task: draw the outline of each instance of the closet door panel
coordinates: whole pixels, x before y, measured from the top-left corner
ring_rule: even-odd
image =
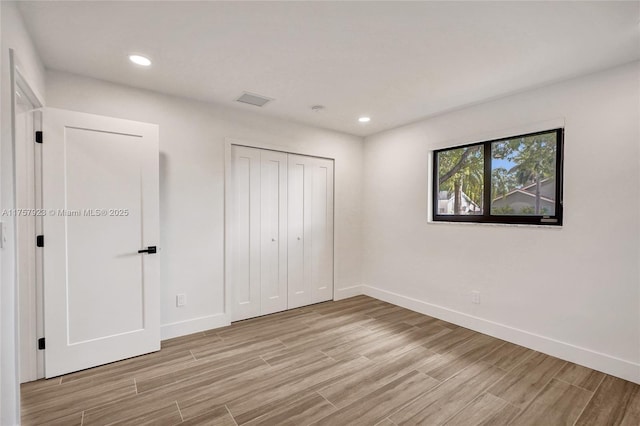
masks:
[[[312,304],[333,299],[333,165],[333,161],[324,159],[313,159],[313,166],[312,187],[310,209],[312,217],[312,224],[310,231],[311,277]]]
[[[311,296],[310,289],[305,280],[304,260],[305,252],[304,248],[305,210],[305,177],[307,170],[304,157],[289,155],[288,160],[288,271],[288,308],[291,309],[311,303]]]
[[[269,314],[287,309],[287,185],[287,155],[283,153],[270,151],[261,151],[261,275],[261,315]]]
[[[232,164],[231,183],[233,214],[231,220],[232,244],[231,251],[232,255],[231,278],[232,322],[260,315],[260,301],[261,295],[260,288],[261,272],[260,263],[261,247],[260,224],[260,150],[237,146],[232,146]]]

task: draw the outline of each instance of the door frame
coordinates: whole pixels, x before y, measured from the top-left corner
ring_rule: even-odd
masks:
[[[334,259],[332,272],[333,282],[332,300],[336,299],[335,270],[335,192],[335,165],[336,159],[333,157],[312,153],[287,146],[259,142],[249,141],[229,137],[225,137],[224,197],[224,313],[227,324],[231,322],[231,312],[232,306],[230,282],[230,272],[232,268],[230,251],[232,242],[231,219],[233,215],[232,209],[231,180],[231,156],[232,146],[239,146],[266,150],[280,152],[287,154],[299,155],[330,160],[334,162],[333,173],[334,173],[333,180],[333,219],[334,223],[333,230],[333,255]]]
[[[44,377],[44,355],[42,351],[38,350],[37,339],[44,335],[44,320],[42,266],[42,255],[35,250],[35,236],[42,231],[42,219],[39,217],[27,216],[34,219],[34,236],[30,236],[19,232],[17,220],[14,224],[16,232],[16,284],[18,300],[17,305],[17,322],[19,339],[18,352],[20,370],[19,375],[22,383],[22,373],[26,371],[26,381],[36,380]],[[19,182],[32,180],[34,185],[27,185],[26,199],[35,200],[35,205],[28,208],[41,209],[41,146],[33,141],[33,149],[27,149],[25,160],[33,165],[33,169],[26,169],[16,166],[16,151],[20,142],[16,140],[16,94],[18,90],[25,95],[32,106],[34,132],[42,129],[42,115],[40,109],[45,106],[43,98],[34,88],[29,79],[21,69],[20,61],[14,51],[10,49],[12,89],[12,123],[14,127],[13,136],[14,192]],[[22,290],[24,272],[29,270],[33,273],[31,282],[27,283],[31,288],[31,298],[27,299],[19,297]],[[20,257],[20,252],[26,247],[30,252],[33,248],[33,253],[25,258],[23,263]],[[13,195],[17,198],[17,192]]]

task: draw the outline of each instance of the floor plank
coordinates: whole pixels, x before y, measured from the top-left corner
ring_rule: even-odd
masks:
[[[89,408],[101,405],[122,398],[131,398],[135,396],[135,385],[133,379],[121,379],[107,384],[93,385],[89,380],[81,383],[73,383],[63,384],[44,393],[38,394],[22,400],[22,424],[45,424],[70,415],[75,415]]]
[[[282,388],[296,380],[318,374],[325,370],[331,371],[337,363],[331,360],[320,360],[314,363],[289,370],[282,370],[270,369],[253,371],[249,374],[240,373],[236,378],[230,378],[221,382],[213,381],[207,386],[194,386],[176,394],[181,411],[185,419],[197,416],[207,411],[213,406],[225,405],[234,401],[248,400],[270,390]]]
[[[505,342],[503,345],[482,360],[496,366],[506,371],[509,371],[529,357],[533,355],[535,352],[531,350],[509,342]]]
[[[573,425],[592,396],[591,392],[585,390],[558,380],[553,378],[534,399],[528,407],[518,416],[514,420],[515,424],[526,426],[530,425],[532,426],[544,424],[563,425]]]
[[[136,404],[124,404],[120,401],[85,411],[83,419],[83,426],[96,425],[104,425],[108,424],[112,425],[121,424],[149,425],[170,424],[176,424],[182,422],[182,418],[176,402],[164,402],[156,403],[148,399],[144,405]]]
[[[483,393],[452,417],[445,423],[448,426],[476,426],[481,424],[493,416],[501,412],[508,404],[506,401],[491,394],[487,393]]]
[[[504,375],[503,370],[485,363],[480,362],[467,368],[431,391],[422,395],[389,418],[398,425],[442,424],[472,401],[485,390]]]
[[[504,405],[504,407],[488,417],[478,424],[478,426],[504,426],[512,424],[513,419],[519,414],[521,410],[517,407],[511,404]]]
[[[316,392],[312,392],[288,404],[282,404],[279,406],[275,406],[268,413],[253,420],[242,424],[247,426],[264,425],[288,425],[293,426],[303,424],[308,424],[325,417],[336,411],[336,407]]]
[[[241,373],[245,373],[254,369],[265,368],[268,364],[262,359],[256,357],[249,360],[244,360],[227,364],[216,360],[212,361],[195,361],[182,368],[172,370],[160,375],[150,378],[136,379],[137,393],[141,394],[169,385],[182,383],[199,378],[214,378],[218,381],[231,377]]]
[[[242,424],[267,413],[272,410],[272,405],[288,401],[291,395],[300,395],[306,391],[318,389],[332,384],[344,377],[348,377],[366,369],[372,364],[370,360],[360,357],[350,361],[337,362],[329,369],[319,369],[313,372],[293,377],[289,380],[283,381],[278,385],[270,386],[258,393],[254,393],[232,401],[227,404],[233,416]]]
[[[566,362],[556,358],[540,353],[535,354],[508,373],[488,391],[494,395],[506,400],[519,408],[524,408],[549,382],[560,369],[564,366]]]
[[[183,426],[200,426],[204,425],[211,426],[237,426],[237,424],[231,415],[226,406],[221,406],[206,412],[198,416],[180,423]]]
[[[383,420],[388,417],[403,405],[439,384],[437,380],[416,371],[413,371],[368,394],[359,400],[311,424],[333,426],[337,424],[360,425],[371,425]]]
[[[594,392],[605,377],[605,374],[573,363],[568,363],[556,374],[556,378],[565,382],[579,387],[589,391]]]
[[[607,375],[602,383],[598,388],[594,396],[583,412],[576,423],[576,426],[597,425],[614,425],[635,426],[640,425],[640,385]]]
[[[406,374],[414,369],[424,362],[432,353],[422,347],[418,347],[410,350],[398,358],[383,365],[374,364],[356,374],[351,375],[321,389],[318,392],[336,407],[341,408],[350,404],[362,398],[373,390],[377,389],[394,380]]]
[[[461,327],[444,334],[434,336],[434,338],[423,344],[424,347],[434,352],[442,354],[448,352],[461,343],[465,342],[476,336],[478,334],[468,329]]]
[[[396,426],[390,419],[386,418],[381,421],[375,424],[375,426]]]
[[[501,347],[504,342],[487,335],[478,335],[454,347],[448,352],[435,359],[419,370],[441,381],[445,380],[460,371],[468,367]]]

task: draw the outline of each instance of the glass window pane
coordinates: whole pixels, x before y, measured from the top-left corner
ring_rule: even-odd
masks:
[[[444,215],[482,215],[483,209],[484,174],[484,149],[482,144],[473,146],[442,151],[437,153],[438,178],[437,193],[437,214]]]
[[[556,153],[557,147],[556,132],[546,133],[504,140],[492,143],[491,150],[491,207],[490,211],[492,215],[506,215],[551,216],[555,215],[556,193]]]

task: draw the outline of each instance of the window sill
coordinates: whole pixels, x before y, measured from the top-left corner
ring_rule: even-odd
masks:
[[[561,230],[564,225],[557,225],[535,224],[519,224],[497,223],[475,222],[469,222],[447,221],[435,221],[431,219],[428,219],[428,224],[445,225],[479,226],[500,227],[534,228],[552,229]]]

